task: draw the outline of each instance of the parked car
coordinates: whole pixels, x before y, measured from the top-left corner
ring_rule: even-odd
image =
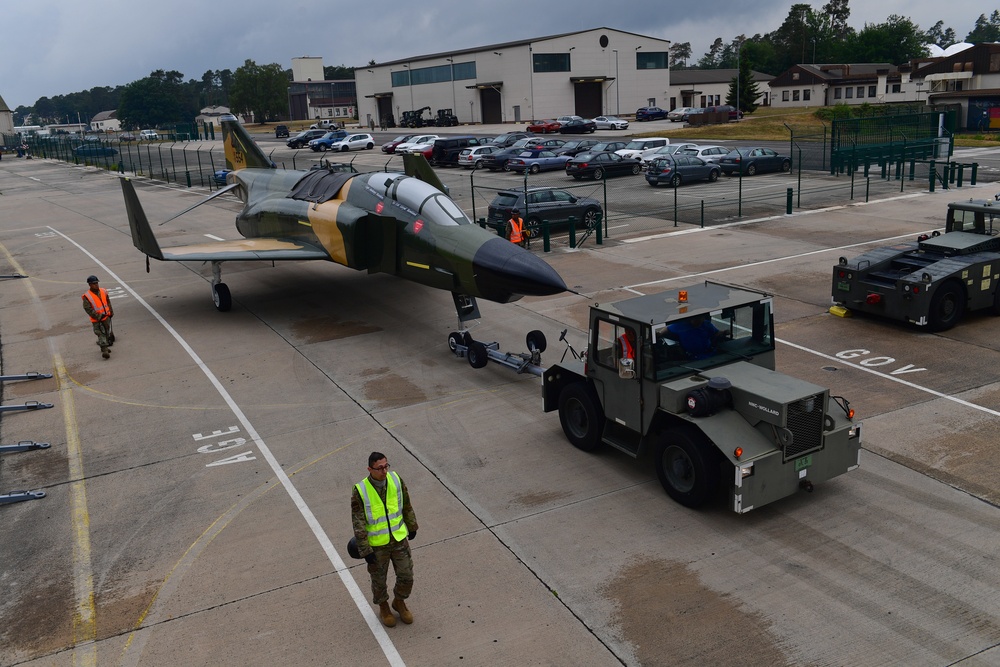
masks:
[[[326,120],[321,120],[316,123],[310,125],[310,129],[321,129],[328,130],[331,128],[339,128],[340,126],[338,121],[330,119],[324,119]]]
[[[222,169],[214,171],[212,178],[216,185],[223,186],[227,186],[227,175],[232,170],[226,169]]]
[[[674,154],[673,156],[662,156],[649,163],[646,169],[645,179],[653,187],[663,184],[668,184],[673,187],[677,187],[686,182],[701,180],[717,181],[721,170],[718,165],[706,162],[698,157]]]
[[[556,152],[568,142],[566,140],[555,138],[545,139],[537,137],[530,141],[529,140],[528,147],[550,150]]]
[[[587,152],[613,152],[625,148],[628,142],[622,141],[616,141],[612,142],[598,142],[588,148]]]
[[[666,118],[672,122],[676,122],[686,120],[686,114],[690,112],[692,108],[690,107],[679,107],[669,111]]]
[[[425,134],[423,135],[412,135],[408,141],[398,144],[395,148],[394,152],[398,154],[401,153],[408,152],[413,148],[419,145],[433,144],[433,141],[441,137],[435,134]]]
[[[102,141],[102,137],[92,134],[87,134],[83,139],[84,142],[98,142],[98,143]]]
[[[371,134],[365,133],[359,133],[355,134],[351,134],[339,140],[333,142],[330,147],[330,150],[343,152],[347,152],[353,150],[370,150],[374,148],[374,138]]]
[[[688,108],[687,112],[682,115],[681,120],[685,122],[689,121],[691,115],[696,115],[701,114],[705,112],[705,108]]]
[[[641,170],[640,163],[632,158],[625,158],[615,153],[602,151],[603,152],[584,152],[572,158],[565,166],[565,173],[577,180],[587,177],[591,177],[595,180],[600,180],[608,176],[628,174],[638,175]]]
[[[342,140],[348,136],[345,130],[337,130],[325,132],[321,137],[311,140],[307,144],[309,148],[315,152],[331,150],[334,143]]]
[[[488,206],[488,224],[497,229],[503,229],[511,215],[512,208],[518,208],[521,216],[525,221],[525,227],[532,237],[540,236],[542,229],[542,221],[546,221],[552,229],[567,225],[570,216],[576,220],[577,228],[585,227],[590,228],[596,225],[598,214],[603,212],[599,200],[587,197],[579,197],[564,190],[544,187],[522,190],[500,190]]]
[[[298,149],[305,147],[310,141],[324,136],[327,132],[326,130],[316,129],[309,129],[301,132],[293,137],[289,138],[286,144],[289,148]]]
[[[74,148],[74,154],[78,157],[104,157],[117,155],[118,151],[115,149],[97,142],[90,142]]]
[[[646,155],[651,154],[657,149],[669,144],[669,139],[661,137],[652,137],[632,140],[622,149],[615,152],[625,158],[641,159]]]
[[[628,121],[619,118],[615,116],[599,116],[592,119],[598,129],[622,130],[627,129],[629,125]]]
[[[136,136],[130,132],[124,132],[118,136],[118,140],[122,142],[127,142],[136,140]]]
[[[461,167],[480,169],[484,167],[484,156],[488,155],[497,150],[497,147],[491,145],[463,148],[458,157],[458,163]]]
[[[661,108],[653,106],[651,107],[643,107],[636,110],[636,120],[640,121],[661,120],[667,118],[667,112]]]
[[[561,170],[571,157],[564,155],[557,155],[552,150],[538,149],[524,150],[508,160],[507,165],[508,170],[522,173],[526,171],[533,174],[546,170]]]
[[[393,153],[398,145],[407,142],[415,136],[414,134],[396,136],[395,138],[381,146],[381,151],[385,153]]]
[[[772,149],[760,147],[734,149],[719,159],[718,163],[724,173],[728,176],[738,172],[750,176],[763,172],[772,171],[789,172],[791,167],[791,159],[787,156],[781,155]]]
[[[575,156],[580,153],[589,151],[594,146],[598,144],[598,140],[571,140],[566,142],[555,150],[556,154],[561,155]]]
[[[516,142],[527,137],[532,136],[530,133],[518,132],[511,132],[509,133],[501,134],[494,139],[492,143],[497,146],[505,148],[511,146]]]
[[[681,149],[676,153],[686,155],[692,155],[701,158],[707,162],[714,163],[718,163],[719,159],[731,150],[727,147],[715,145],[704,145],[700,146],[689,146]]]
[[[440,137],[432,142],[433,146],[431,156],[429,161],[432,166],[447,166],[458,165],[460,154],[468,147],[479,147],[480,141],[477,137],[470,135],[448,135],[450,136]]]
[[[687,148],[697,148],[697,145],[692,143],[681,143],[679,144],[670,144],[661,147],[650,153],[646,153],[640,159],[644,167],[653,160],[665,155],[672,155],[681,150]]]
[[[289,137],[290,135],[289,130],[287,125],[280,124],[275,126],[275,138]]]
[[[591,133],[595,132],[597,128],[594,121],[578,118],[562,123],[558,131],[561,133]]]
[[[562,125],[572,120],[583,120],[582,116],[574,115],[566,115],[557,117],[555,121]]]
[[[542,134],[558,132],[560,125],[557,121],[549,119],[547,120],[536,121],[526,126],[526,131],[530,133]]]
[[[504,148],[500,148],[492,153],[483,157],[484,166],[491,171],[496,171],[502,169],[508,172],[507,161],[521,152],[530,148],[533,143],[538,141],[537,137],[530,136],[519,139],[511,146]]]
[[[154,130],[150,129],[145,129],[140,131],[139,138],[141,140],[157,140],[160,138],[158,132]]]
[[[728,113],[728,121],[735,121],[743,117],[742,111],[738,111],[734,106],[728,105],[718,105],[704,108],[704,113]]]

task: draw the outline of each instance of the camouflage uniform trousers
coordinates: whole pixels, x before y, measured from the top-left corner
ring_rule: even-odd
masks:
[[[393,590],[395,598],[405,599],[411,594],[414,579],[412,558],[408,540],[381,547],[372,547],[376,557],[376,563],[367,565],[371,580],[373,599],[374,604],[378,605],[388,600],[387,579],[388,569],[391,561],[397,579]]]
[[[92,323],[94,333],[97,337],[97,345],[101,347],[102,349],[111,345],[108,334],[108,327],[107,323],[97,322]]]

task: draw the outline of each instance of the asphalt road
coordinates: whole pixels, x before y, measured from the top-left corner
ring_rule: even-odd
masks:
[[[0,257],[6,273],[30,276],[1,282],[0,345],[4,372],[53,372],[54,379],[2,383],[3,405],[43,400],[53,409],[3,414],[0,432],[4,444],[29,439],[53,443],[47,450],[1,456],[0,491],[44,489],[46,498],[0,507],[0,665],[355,664],[466,665],[1000,665],[1000,571],[997,567],[1000,474],[993,462],[1000,405],[1000,350],[994,317],[976,315],[946,333],[933,334],[867,318],[830,316],[830,271],[838,256],[941,227],[949,192],[911,191],[875,202],[673,233],[622,234],[601,247],[558,248],[547,258],[578,294],[533,298],[506,305],[484,303],[476,337],[520,352],[526,331],[538,328],[550,339],[543,363],[560,357],[559,331],[581,348],[588,305],[709,278],[774,292],[780,370],[848,396],[864,424],[862,467],[806,493],[737,516],[721,503],[693,512],[668,500],[649,461],[610,451],[587,455],[567,444],[555,414],[541,413],[538,380],[494,365],[476,371],[446,348],[456,318],[449,294],[322,263],[234,263],[223,266],[235,303],[229,314],[214,311],[208,265],[147,263],[131,243],[119,185],[110,173],[42,160],[0,162]],[[348,557],[349,494],[373,449],[384,452],[410,488],[421,527],[415,544],[414,625],[382,629],[373,616],[364,566]],[[164,246],[235,236],[232,203],[217,200],[155,230]],[[92,272],[114,297],[116,343],[111,360],[102,361],[79,299]],[[154,223],[194,203],[202,191],[140,183],[139,195]],[[992,197],[987,187],[960,194]]]

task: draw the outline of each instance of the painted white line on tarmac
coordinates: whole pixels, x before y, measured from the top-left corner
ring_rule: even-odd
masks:
[[[81,245],[55,228],[47,228],[67,240],[97,264],[153,316],[179,344],[203,373],[232,411],[263,456],[310,528],[377,641],[390,665],[401,666],[405,664],[367,600],[358,587],[351,574],[313,513],[257,431],[235,401],[208,367],[180,334],[149,304],[107,266]]]

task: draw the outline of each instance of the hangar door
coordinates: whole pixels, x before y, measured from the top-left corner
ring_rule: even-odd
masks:
[[[499,89],[489,87],[480,88],[480,102],[482,113],[482,124],[497,124],[502,123],[502,103]]]
[[[576,114],[586,118],[592,118],[602,115],[604,112],[602,101],[603,89],[603,82],[597,81],[575,82],[575,105],[574,110]]]

